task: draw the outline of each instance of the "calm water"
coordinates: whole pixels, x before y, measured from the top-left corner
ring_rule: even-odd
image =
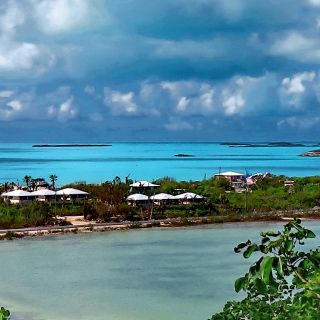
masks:
[[[233,292],[234,279],[246,271],[249,262],[232,252],[234,245],[249,238],[254,240],[261,230],[277,229],[281,225],[274,223],[241,223],[191,228],[134,230],[122,232],[83,234],[33,239],[25,239],[0,243],[0,278],[1,282],[0,301],[14,312],[14,320],[28,319],[41,320],[78,320],[82,319],[109,320],[174,320],[178,319],[193,320],[206,320],[215,311],[219,310],[227,299],[238,298]],[[315,222],[307,225],[320,234],[320,225]]]
[[[212,143],[115,143],[112,147],[68,148],[32,148],[32,144],[0,144],[0,182],[22,180],[25,175],[48,178],[49,175],[54,174],[58,176],[58,184],[77,181],[100,182],[119,176],[123,179],[129,175],[133,180],[146,179],[153,179],[170,176],[179,180],[202,179],[206,176],[209,177],[221,170],[228,170],[252,173],[261,172],[270,172],[276,174],[283,174],[291,176],[303,176],[320,175],[320,158],[308,158],[298,157],[299,153],[314,149],[316,147],[242,148],[233,148]],[[178,158],[173,156],[178,153],[193,154],[193,158]]]

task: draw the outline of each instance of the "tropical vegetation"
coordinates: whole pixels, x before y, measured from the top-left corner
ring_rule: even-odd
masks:
[[[320,247],[310,250],[303,249],[304,241],[316,237],[315,233],[301,225],[301,220],[297,219],[286,224],[282,230],[277,232],[271,231],[261,233],[261,241],[257,243],[249,241],[240,244],[234,249],[236,253],[242,252],[244,258],[249,259],[254,253],[258,253],[258,260],[252,264],[245,275],[235,281],[235,292],[245,292],[245,298],[239,301],[230,301],[226,303],[222,311],[212,316],[211,320],[254,320],[258,319],[269,320],[283,320],[287,319],[304,320],[319,320],[320,300]]]
[[[84,202],[54,201],[48,204],[44,203],[34,203],[30,205],[10,205],[0,198],[0,228],[35,226],[46,224],[52,224],[55,216],[76,215],[83,215],[89,220],[96,220],[101,222],[116,221],[135,221],[148,219],[152,217],[154,219],[204,217],[210,222],[278,219],[281,216],[317,216],[320,211],[320,177],[291,178],[294,182],[291,186],[285,186],[283,182],[289,178],[282,176],[268,176],[258,180],[256,184],[237,193],[226,179],[205,179],[201,181],[177,181],[173,178],[167,177],[153,181],[161,187],[151,191],[147,194],[164,193],[176,194],[187,191],[197,193],[205,197],[204,201],[186,204],[172,203],[163,203],[156,205],[150,201],[148,205],[129,206],[125,200],[131,191],[130,184],[134,181],[127,179],[123,181],[118,177],[100,184],[88,184],[84,182],[70,184],[63,187],[73,187],[90,193],[90,199]],[[34,183],[41,182],[41,178],[34,179],[28,175],[23,178],[27,186],[30,190],[34,189]],[[51,187],[55,188],[57,175],[50,175]],[[12,187],[12,183],[5,183],[2,187],[2,192]]]

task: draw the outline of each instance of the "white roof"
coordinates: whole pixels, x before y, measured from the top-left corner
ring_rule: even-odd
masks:
[[[38,190],[31,193],[31,194],[35,196],[52,196],[56,194],[56,192],[48,189],[40,189]]]
[[[55,193],[58,195],[87,195],[88,193],[77,189],[71,188],[67,188],[60,190]]]
[[[228,172],[224,172],[216,174],[214,175],[218,176],[244,176],[244,174],[230,171],[226,171]]]
[[[25,197],[32,196],[32,193],[22,190],[15,190],[13,191],[5,192],[0,196],[6,196],[21,197]]]
[[[136,182],[132,184],[130,184],[130,187],[158,187],[161,185],[154,184],[147,181],[139,181],[137,182]]]
[[[175,199],[201,199],[204,197],[202,196],[191,192],[188,192],[175,196]]]
[[[150,197],[150,199],[155,200],[170,200],[175,199],[175,197],[169,194],[164,193],[161,193],[154,195]]]
[[[129,195],[127,198],[127,200],[136,201],[144,201],[148,200],[148,196],[141,194],[137,193],[135,194]]]

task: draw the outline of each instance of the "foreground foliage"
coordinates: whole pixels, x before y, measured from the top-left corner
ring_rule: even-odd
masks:
[[[245,291],[246,297],[241,301],[231,301],[226,303],[222,312],[216,314],[212,316],[211,320],[254,320],[258,319],[269,320],[295,319],[302,320],[313,320],[320,319],[320,247],[307,251],[299,250],[304,243],[304,240],[316,237],[313,232],[301,226],[301,221],[297,219],[285,225],[282,231],[274,232],[272,231],[261,233],[261,239],[260,243],[253,243],[249,240],[244,243],[240,243],[235,249],[235,253],[243,252],[243,256],[247,259],[255,252],[259,253],[260,258],[250,267],[248,272],[242,277],[235,281],[235,292]]]
[[[3,307],[1,307],[0,310],[0,320],[9,320],[10,318],[10,311],[6,309]]]

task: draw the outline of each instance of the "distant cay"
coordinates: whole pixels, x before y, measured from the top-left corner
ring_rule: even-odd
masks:
[[[32,145],[32,147],[44,148],[51,147],[106,147],[113,146],[110,144],[34,144],[36,145]]]
[[[303,147],[306,145],[299,143],[283,142],[279,142],[261,143],[236,143],[222,142],[224,143],[220,143],[220,145],[225,145],[231,147],[273,147]]]

